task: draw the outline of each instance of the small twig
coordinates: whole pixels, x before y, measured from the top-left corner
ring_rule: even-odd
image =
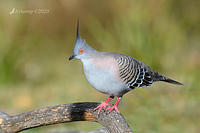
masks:
[[[5,133],[13,133],[18,132],[32,128],[43,126],[69,122],[76,121],[90,121],[97,122],[104,126],[109,133],[132,133],[132,132],[129,126],[122,115],[114,111],[109,114],[103,110],[98,116],[97,111],[93,111],[93,109],[99,105],[99,103],[94,103],[86,102],[84,103],[80,103],[64,104],[55,106],[51,106],[38,109],[34,110],[30,112],[24,113],[18,115],[10,116],[9,115],[5,113],[0,111],[0,132]]]

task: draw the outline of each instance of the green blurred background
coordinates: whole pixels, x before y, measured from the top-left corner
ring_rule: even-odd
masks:
[[[176,86],[161,82],[155,84],[151,87],[139,89],[130,92],[124,96],[119,108],[133,130],[139,133],[196,133],[200,131],[200,66],[200,1],[196,0],[158,0],[128,0],[124,1],[120,0],[57,0],[40,1],[22,0],[20,1],[1,1],[0,8],[0,109],[12,115],[28,111],[45,106],[77,102],[100,102],[109,96],[100,93],[91,87],[84,76],[81,61],[68,61],[68,57],[72,54],[73,45],[75,41],[76,23],[78,17],[80,21],[80,34],[91,46],[98,50],[122,53],[132,56],[151,66],[157,71],[165,75],[182,82],[185,86]],[[99,124],[90,122],[76,122],[44,127],[24,131],[25,133],[38,132],[47,132],[51,130],[63,129],[89,131],[101,127]],[[48,12],[42,13],[20,13],[19,10],[35,10],[37,9],[48,10]],[[12,15],[10,13],[15,7],[15,11]]]

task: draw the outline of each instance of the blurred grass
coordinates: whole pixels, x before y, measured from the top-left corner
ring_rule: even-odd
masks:
[[[200,70],[200,43],[200,14],[199,1],[195,0],[190,1],[182,0],[163,0],[159,1],[151,0],[147,1],[141,0],[125,1],[115,0],[107,1],[87,0],[83,1],[79,0],[67,1],[62,0],[54,1],[21,1],[2,1],[0,11],[1,11],[0,18],[0,109],[10,114],[15,114],[27,111],[44,106],[66,103],[90,101],[99,102],[104,100],[107,96],[98,92],[90,86],[83,74],[82,67],[80,61],[75,61],[69,62],[68,58],[72,53],[73,44],[75,41],[75,31],[77,17],[80,19],[80,28],[81,36],[92,46],[98,50],[103,51],[109,51],[127,54],[136,58],[148,64],[158,71],[170,77],[182,82],[184,86],[175,86],[163,83],[156,83],[153,87],[149,88],[137,89],[125,95],[120,105],[120,110],[134,131],[138,132],[161,133],[195,133],[199,132],[200,122],[199,118],[200,114],[199,102],[200,89]],[[35,129],[26,132],[46,132],[55,128],[57,129],[64,128],[75,130],[84,130],[89,131],[101,127],[97,124],[84,122],[76,122]],[[47,14],[8,14],[13,8],[25,10],[28,9],[48,9],[51,11]]]

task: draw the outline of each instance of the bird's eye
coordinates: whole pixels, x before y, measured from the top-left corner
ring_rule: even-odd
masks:
[[[81,48],[79,50],[79,54],[83,54],[85,50]]]

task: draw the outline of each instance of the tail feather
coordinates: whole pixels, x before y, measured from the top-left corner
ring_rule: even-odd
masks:
[[[174,84],[179,85],[183,85],[183,84],[177,81],[173,80],[169,78],[165,78],[165,79],[159,81],[162,81]]]
[[[179,85],[183,85],[183,84],[177,81],[173,80],[158,73],[156,73],[155,80],[156,81],[162,81],[167,82],[173,84]]]

